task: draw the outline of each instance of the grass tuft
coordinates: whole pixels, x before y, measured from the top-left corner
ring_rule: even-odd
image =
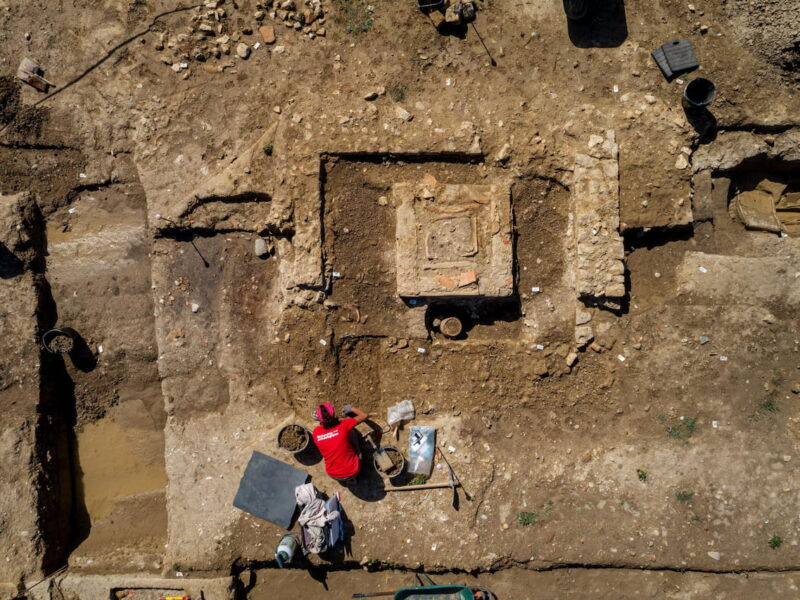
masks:
[[[373,25],[373,19],[374,7],[365,0],[332,0],[336,8],[333,19],[335,23],[343,27],[344,31],[349,34],[359,35],[370,31]]]
[[[759,405],[758,410],[759,414],[774,413],[779,412],[780,408],[777,402],[774,398],[768,398]]]
[[[406,94],[406,88],[401,84],[397,84],[388,88],[388,93],[391,99],[395,102],[401,102],[405,100]]]

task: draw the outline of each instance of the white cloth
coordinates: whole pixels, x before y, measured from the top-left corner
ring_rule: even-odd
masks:
[[[314,527],[324,527],[328,521],[334,520],[327,512],[325,508],[325,502],[318,496],[318,492],[313,484],[309,483],[295,487],[295,494],[297,502],[302,508],[301,514],[298,518],[298,522],[301,527],[305,526]],[[338,517],[338,511],[335,516]]]
[[[325,502],[319,497],[318,490],[310,483],[295,487],[295,495],[297,503],[303,508],[299,517],[298,522],[304,532],[304,544],[307,551],[317,554],[327,549],[327,527],[329,523],[340,518],[340,511],[327,511]]]

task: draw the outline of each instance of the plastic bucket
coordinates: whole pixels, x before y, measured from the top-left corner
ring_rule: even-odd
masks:
[[[53,354],[65,354],[70,352],[74,349],[75,343],[75,337],[72,330],[68,328],[58,329],[54,328],[45,332],[42,336],[42,345],[47,351]]]
[[[695,107],[703,107],[708,105],[716,98],[716,88],[713,82],[704,78],[697,78],[688,82],[684,90],[684,98],[689,105]]]
[[[277,438],[277,444],[280,449],[291,454],[297,454],[307,449],[311,439],[311,434],[306,428],[298,424],[290,424],[283,427],[279,432]],[[281,445],[281,438],[284,433],[293,428],[299,428],[305,436],[305,440],[302,446],[298,449],[290,449]]]

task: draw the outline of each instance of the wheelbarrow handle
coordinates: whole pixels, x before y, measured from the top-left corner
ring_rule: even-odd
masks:
[[[363,598],[380,597],[393,596],[396,592],[393,591],[389,592],[384,592],[362,593],[356,593],[352,595],[352,599]]]

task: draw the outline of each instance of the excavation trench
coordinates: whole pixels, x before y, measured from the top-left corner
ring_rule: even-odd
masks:
[[[569,597],[620,598],[664,597],[665,592],[710,593],[729,598],[748,598],[762,591],[789,592],[797,570],[775,571],[768,570],[712,571],[685,570],[672,568],[623,567],[611,565],[564,565],[540,569],[530,569],[511,566],[492,571],[470,572],[441,570],[427,572],[436,584],[455,584],[485,587],[493,591],[500,600],[520,600]],[[415,571],[392,568],[380,569],[359,567],[354,569],[323,571],[293,569],[279,570],[265,569],[242,572],[237,577],[237,597],[249,600],[264,600],[271,598],[269,590],[290,588],[314,598],[352,598],[355,593],[392,592],[402,587],[415,585]]]

